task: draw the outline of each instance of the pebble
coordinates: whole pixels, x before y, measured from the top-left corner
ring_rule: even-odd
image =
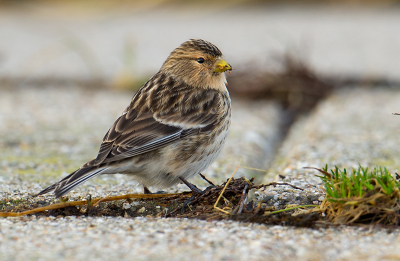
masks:
[[[131,208],[131,204],[127,203],[123,203],[123,209],[127,209]]]

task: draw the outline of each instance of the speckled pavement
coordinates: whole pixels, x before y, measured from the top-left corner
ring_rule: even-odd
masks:
[[[256,194],[259,200],[262,200],[278,209],[284,208],[286,204],[295,204],[299,205],[312,204],[319,204],[324,198],[324,188],[320,179],[316,177],[317,171],[304,168],[306,167],[323,168],[327,163],[331,169],[336,166],[343,168],[356,168],[360,165],[364,167],[374,168],[378,166],[385,167],[393,173],[399,172],[400,166],[400,138],[399,134],[400,117],[392,114],[400,110],[400,90],[379,88],[373,89],[360,88],[350,89],[346,88],[335,92],[325,100],[320,102],[310,115],[306,115],[294,123],[283,143],[278,150],[273,162],[263,180],[264,183],[275,181],[287,182],[306,189],[306,195],[299,197],[305,193],[291,188],[270,187],[264,191],[258,191]]]
[[[398,260],[400,256],[398,245],[400,238],[398,231],[390,232],[385,229],[372,228],[368,229],[353,227],[342,227],[318,230],[306,229],[296,229],[288,227],[276,226],[271,227],[262,225],[233,222],[211,222],[181,219],[113,218],[102,217],[94,218],[78,218],[74,217],[58,218],[41,218],[29,217],[0,219],[1,232],[0,237],[0,259],[5,261],[40,260],[190,260],[333,260]]]
[[[399,133],[400,117],[392,114],[400,111],[400,91],[396,89],[375,88],[375,89],[358,88],[338,90],[318,105],[311,114],[301,119],[294,124],[284,142],[280,148],[270,170],[271,174],[266,176],[265,181],[270,180],[275,176],[273,172],[287,175],[301,173],[310,173],[310,170],[303,169],[303,167],[323,167],[327,163],[332,167],[336,166],[357,168],[359,164],[363,166],[374,167],[378,165],[387,167],[393,172],[400,170],[400,137]]]
[[[65,260],[203,260],[210,257],[219,260],[259,260],[263,259],[280,260],[294,259],[309,260],[358,260],[397,259],[400,255],[395,246],[400,240],[397,229],[393,231],[376,228],[369,229],[345,227],[314,230],[233,222],[208,222],[196,220],[176,219],[89,217],[44,217],[38,218],[34,217],[0,218],[0,260],[47,260],[58,258]],[[101,137],[113,120],[130,100],[132,93],[101,90],[94,92],[72,86],[63,88],[23,88],[16,91],[4,89],[0,98],[1,168],[0,177],[1,197],[18,200],[34,193],[72,170],[95,153]],[[380,163],[379,159],[395,163],[397,158],[379,152],[385,148],[383,141],[390,141],[389,149],[396,152],[398,139],[389,139],[396,134],[397,118],[390,113],[399,111],[396,102],[400,92],[393,90],[364,90],[339,91],[318,106],[315,112],[296,123],[284,143],[267,177],[279,173],[287,176],[282,180],[304,188],[306,192],[297,191],[289,187],[278,187],[256,192],[254,196],[279,209],[283,203],[303,204],[295,201],[301,193],[308,193],[309,203],[316,204],[323,200],[323,191],[320,183],[313,173],[305,173],[302,167],[307,165],[316,166],[336,155],[335,162],[350,166],[362,158],[369,164]],[[256,159],[249,149],[239,150],[255,143],[273,146],[274,140],[259,133],[257,128],[252,129],[252,105],[240,100],[233,100],[238,112],[232,127],[232,138],[226,146],[226,151],[207,173],[213,179],[226,179],[236,166],[238,156],[258,162],[269,153],[258,155]],[[72,199],[89,193],[94,196],[117,195],[141,191],[141,187],[124,175],[97,177],[71,193]],[[263,117],[265,127],[272,126],[269,135],[279,135],[278,127],[273,131],[279,115],[279,107],[267,103],[254,105],[261,109],[257,117]],[[240,135],[246,135],[250,130],[257,139],[239,139]],[[187,189],[182,185],[178,185],[168,191]],[[355,155],[347,146],[354,146]],[[220,163],[230,160],[234,162],[230,164]],[[243,153],[238,155],[234,148]],[[244,128],[249,122],[250,128]],[[316,156],[316,149],[321,157]]]

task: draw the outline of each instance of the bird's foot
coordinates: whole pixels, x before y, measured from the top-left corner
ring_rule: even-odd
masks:
[[[145,185],[143,188],[144,192],[142,193],[147,194],[165,194],[168,192],[162,191],[158,191],[154,193],[152,193]]]
[[[190,209],[189,205],[196,197],[197,195],[196,194],[192,194],[192,196],[186,201],[184,203],[182,207],[181,212],[184,213],[184,210],[187,205]]]
[[[182,213],[184,212],[184,208],[194,201],[198,195],[199,196],[205,194],[205,193],[208,189],[208,188],[204,191],[203,191],[198,188],[193,184],[189,182],[185,179],[181,177],[180,178],[184,184],[185,183],[192,191],[192,196],[183,204],[182,209]]]

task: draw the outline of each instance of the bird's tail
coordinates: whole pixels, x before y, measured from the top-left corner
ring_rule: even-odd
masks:
[[[56,198],[58,198],[69,192],[69,191],[90,179],[98,175],[103,173],[108,167],[99,168],[91,167],[87,167],[85,168],[81,168],[70,174],[64,178],[60,181],[48,187],[37,194],[37,196],[45,194],[54,191]]]

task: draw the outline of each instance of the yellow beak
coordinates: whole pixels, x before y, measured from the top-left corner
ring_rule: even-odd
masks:
[[[226,62],[227,61],[220,59],[222,60],[219,60],[214,71],[215,72],[219,72],[219,73],[227,71],[231,71],[232,69],[231,65]]]

